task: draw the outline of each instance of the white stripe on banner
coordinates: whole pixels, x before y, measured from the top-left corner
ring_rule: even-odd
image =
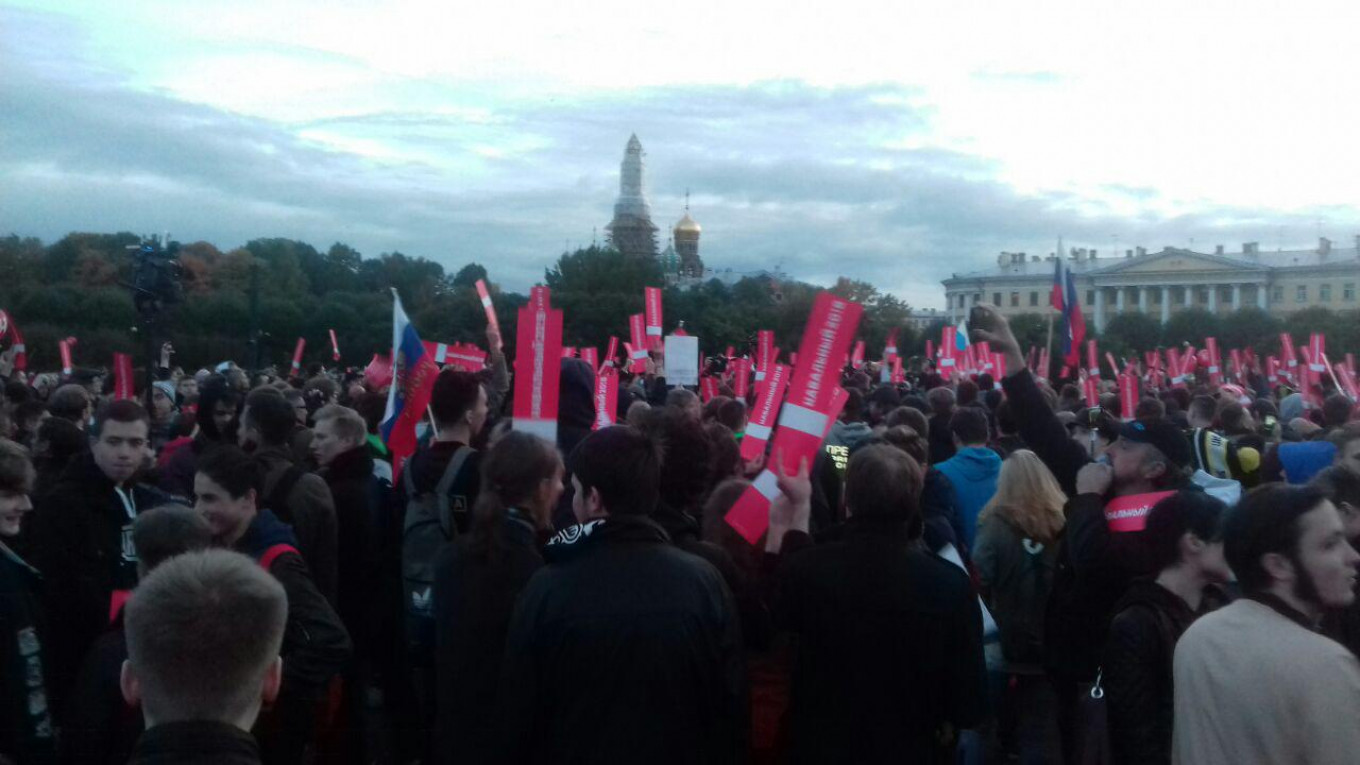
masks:
[[[648,358],[648,350],[634,350],[629,357],[635,360],[644,360]]]
[[[445,361],[448,356],[448,345],[441,343],[436,344],[435,361],[441,364]]]
[[[768,500],[772,501],[778,497],[779,493],[777,482],[777,478],[772,471],[767,469],[762,471],[752,484],[757,491]]]
[[[541,437],[550,442],[556,443],[557,427],[557,419],[544,419],[514,418],[512,422],[512,429]]]
[[[821,439],[826,431],[827,415],[805,407],[789,403],[785,403],[779,420],[779,424]]]
[[[768,440],[773,429],[769,426],[748,422],[745,432],[745,437],[750,438],[755,438],[759,440]]]
[[[662,334],[661,328],[656,326],[650,326],[646,328],[646,335],[651,336],[661,336]]]
[[[760,369],[755,372],[755,381],[758,382],[764,381],[766,378],[766,373]]]
[[[885,354],[896,355],[898,351],[897,346],[885,346]]]
[[[940,360],[939,367],[952,367],[956,365],[956,360],[952,358],[945,358]]]
[[[492,307],[492,299],[489,295],[481,298],[481,302],[483,306],[488,308]]]

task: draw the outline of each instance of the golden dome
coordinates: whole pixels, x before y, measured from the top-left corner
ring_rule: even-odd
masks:
[[[682,219],[674,226],[674,232],[691,232],[697,234],[701,232],[701,228],[699,224],[691,218],[687,211]]]

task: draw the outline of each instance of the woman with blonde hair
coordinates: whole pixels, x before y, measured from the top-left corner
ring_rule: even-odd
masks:
[[[1018,751],[1021,762],[1058,761],[1059,747],[1054,693],[1042,670],[1043,619],[1056,559],[1056,547],[1064,526],[1063,508],[1066,498],[1052,473],[1034,452],[1024,449],[1013,452],[1001,465],[996,493],[980,514],[978,534],[972,558],[986,602],[998,625],[1007,691],[1001,705],[1001,740],[1008,753]],[[1007,731],[1017,732],[1022,738],[1017,742]]]

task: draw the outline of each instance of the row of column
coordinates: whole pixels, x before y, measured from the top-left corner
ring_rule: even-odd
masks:
[[[1163,324],[1169,321],[1171,309],[1171,286],[1149,287],[1136,286],[1132,287],[1116,287],[1116,313],[1124,313],[1126,309],[1126,294],[1129,288],[1136,290],[1138,311],[1144,314],[1148,313],[1149,293],[1151,289],[1160,289],[1160,319]],[[1206,309],[1212,314],[1218,310],[1218,297],[1220,285],[1191,285],[1183,287],[1183,306],[1188,308],[1193,306],[1193,290],[1208,289]],[[1104,310],[1106,288],[1096,287],[1093,311],[1097,332],[1103,332],[1105,323]],[[1243,284],[1232,284],[1231,306],[1233,311],[1241,309]],[[1267,309],[1267,297],[1265,285],[1257,283],[1257,308]]]

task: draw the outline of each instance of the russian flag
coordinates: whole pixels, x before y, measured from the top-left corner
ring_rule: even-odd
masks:
[[[393,458],[394,483],[398,479],[405,460],[415,452],[417,440],[415,428],[425,414],[439,370],[404,311],[399,295],[393,288],[394,307],[393,322],[393,378],[384,418],[380,426],[380,433]]]
[[[1085,320],[1082,313],[1074,278],[1059,247],[1055,263],[1055,270],[1051,296],[1051,306],[1062,314],[1062,347],[1066,366],[1080,366],[1080,349],[1086,334]]]

